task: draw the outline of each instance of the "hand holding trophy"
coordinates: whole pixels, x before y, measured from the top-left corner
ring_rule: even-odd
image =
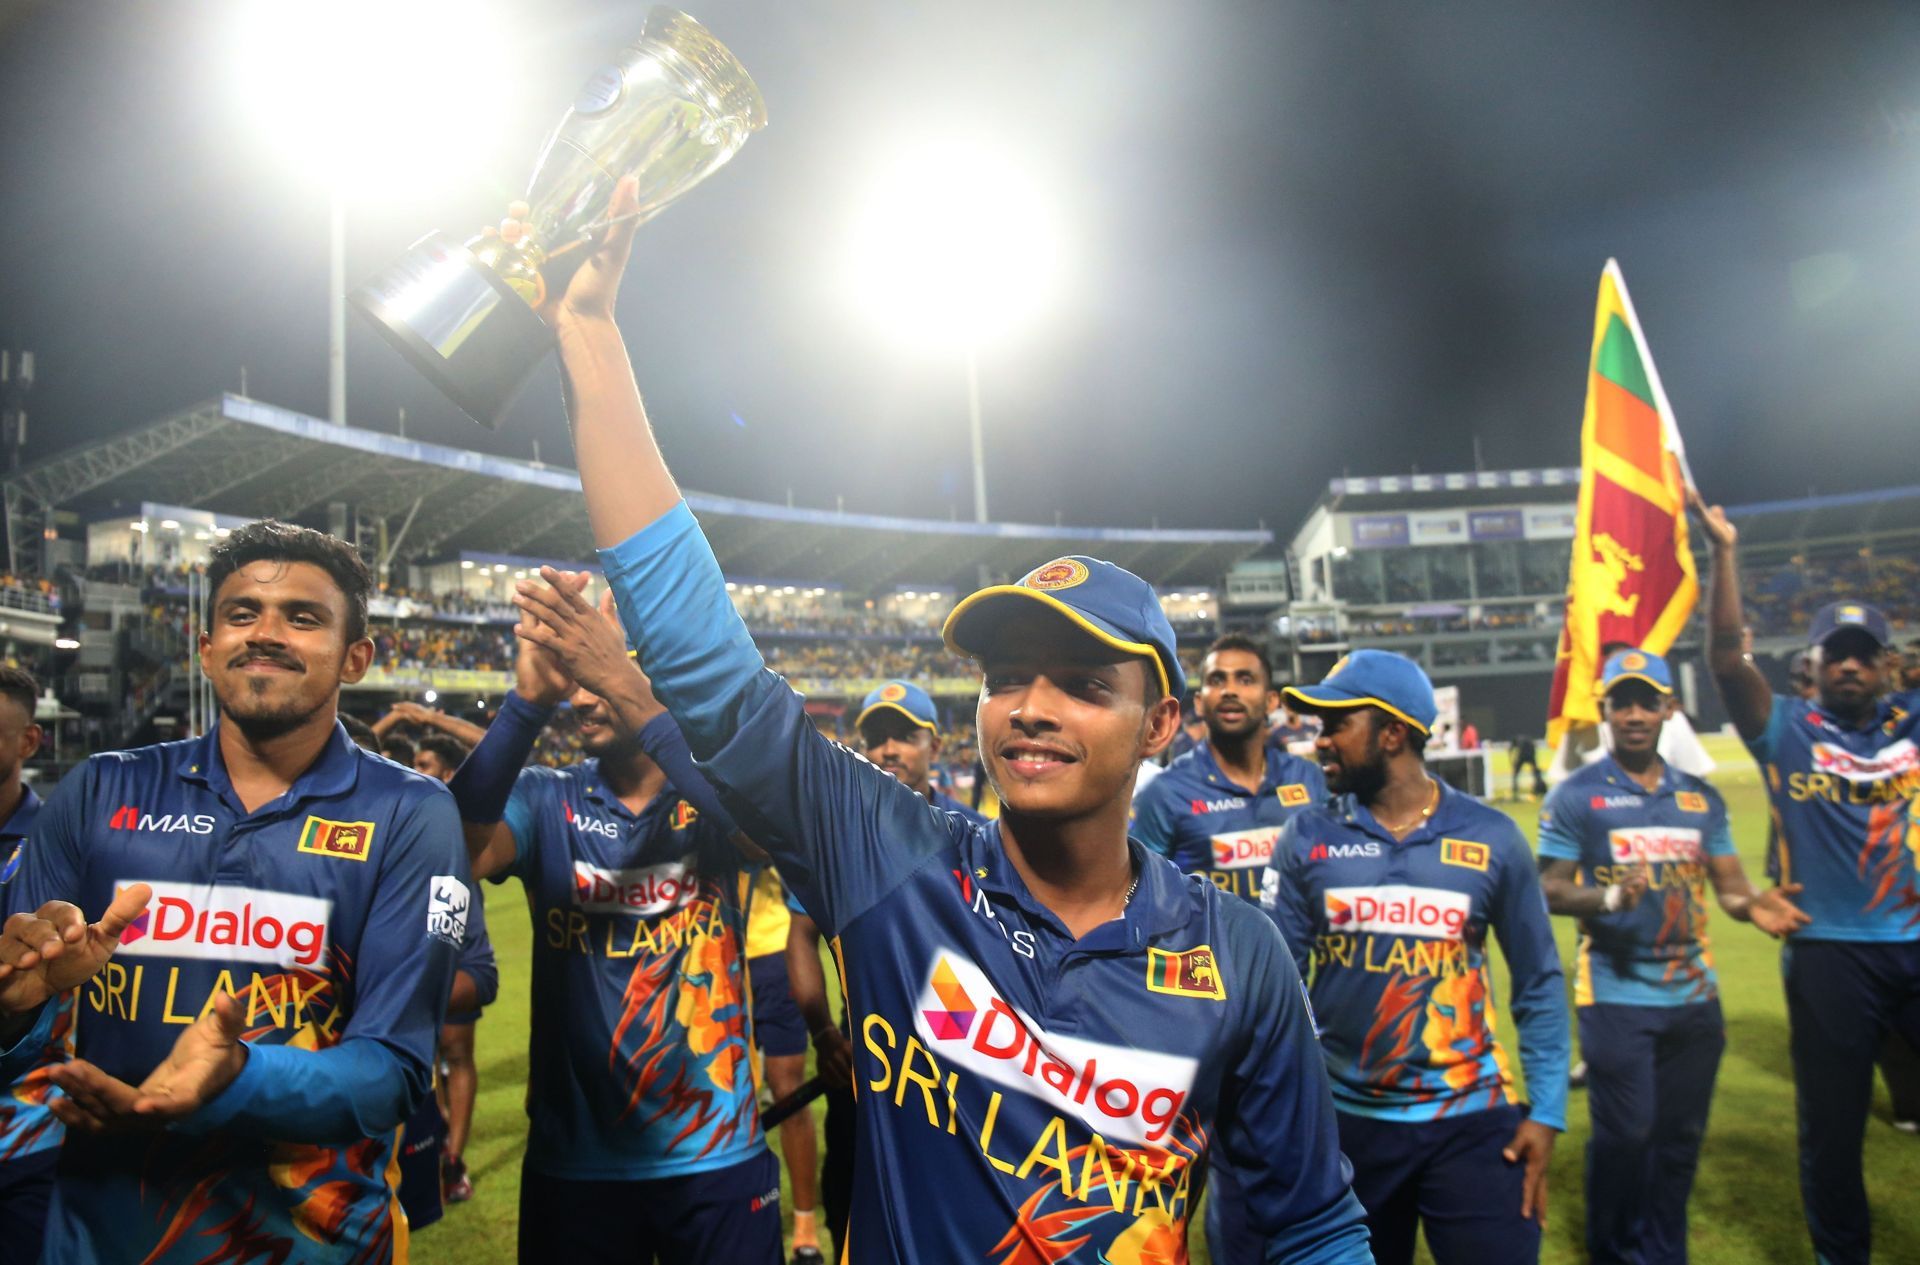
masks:
[[[692,18],[664,7],[655,7],[640,36],[615,63],[595,71],[549,138],[535,167],[518,233],[477,236],[463,246],[439,232],[430,233],[349,298],[395,348],[478,423],[495,428],[527,378],[552,347],[552,334],[535,312],[552,290],[558,293],[589,252],[585,248],[605,227],[615,187],[624,176],[637,180],[637,206],[620,218],[643,223],[728,161],[767,120],[758,87],[730,51]]]

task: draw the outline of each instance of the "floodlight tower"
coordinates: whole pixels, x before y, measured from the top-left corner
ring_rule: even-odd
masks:
[[[975,521],[985,523],[988,517],[979,368],[980,350],[1023,331],[1049,305],[1058,282],[1061,249],[1054,205],[1009,157],[970,143],[913,141],[905,158],[882,170],[854,219],[848,273],[852,292],[875,321],[890,335],[960,353],[966,375]]]

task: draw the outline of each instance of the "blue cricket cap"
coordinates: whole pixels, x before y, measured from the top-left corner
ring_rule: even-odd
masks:
[[[1663,695],[1671,695],[1673,691],[1672,676],[1668,665],[1663,658],[1637,649],[1630,648],[1617,651],[1602,665],[1601,690],[1603,695],[1616,684],[1625,681],[1640,681],[1650,686]]]
[[[1822,646],[1832,636],[1845,630],[1856,629],[1867,634],[1883,647],[1891,643],[1891,631],[1885,615],[1875,607],[1859,602],[1844,601],[1830,604],[1822,608],[1814,615],[1809,632],[1809,645]]]
[[[1322,711],[1368,706],[1377,707],[1429,735],[1438,710],[1431,682],[1419,665],[1402,655],[1375,649],[1356,650],[1338,660],[1318,686],[1287,686],[1281,694],[1294,702],[1297,710]]]
[[[1110,562],[1077,555],[1057,558],[1034,569],[1015,584],[985,587],[962,600],[949,615],[943,630],[944,642],[954,652],[978,659],[985,650],[989,630],[1018,602],[1033,602],[1055,611],[1088,635],[1111,648],[1148,658],[1155,664],[1162,692],[1177,699],[1184,694],[1185,678],[1177,656],[1174,632],[1151,585],[1132,573]]]
[[[891,680],[866,695],[855,721],[856,729],[878,710],[895,710],[921,728],[937,732],[938,718],[932,699],[923,689],[906,681]]]

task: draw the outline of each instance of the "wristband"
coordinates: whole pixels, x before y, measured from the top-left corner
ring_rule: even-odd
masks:
[[[1624,890],[1618,883],[1608,885],[1603,894],[1603,910],[1608,913],[1618,912],[1624,903]]]

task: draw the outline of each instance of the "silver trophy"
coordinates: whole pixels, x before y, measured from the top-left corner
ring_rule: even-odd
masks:
[[[759,89],[731,52],[694,19],[666,7],[652,8],[642,33],[617,61],[594,72],[545,144],[528,187],[528,232],[512,243],[484,235],[461,245],[436,230],[420,239],[400,259],[355,291],[349,299],[402,355],[482,426],[495,428],[528,377],[554,345],[551,332],[534,311],[551,288],[561,289],[590,251],[591,239],[605,227],[613,190],[621,177],[639,176],[639,209],[626,219],[648,220],[729,160],[767,120]]]

